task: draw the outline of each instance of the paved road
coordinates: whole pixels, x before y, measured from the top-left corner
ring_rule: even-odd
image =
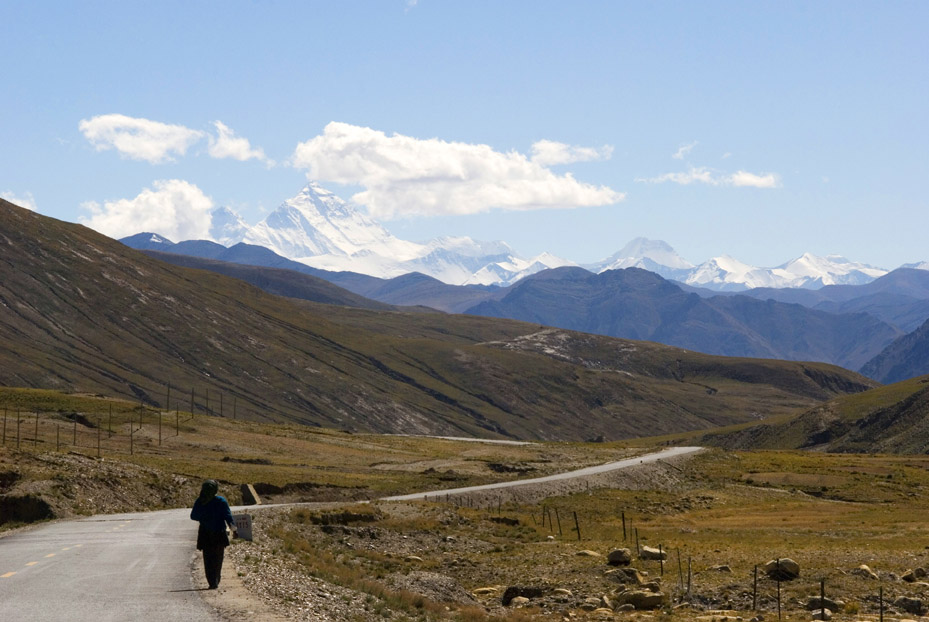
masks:
[[[0,538],[0,620],[7,622],[69,621],[74,622],[115,622],[180,620],[193,622],[218,620],[211,608],[205,604],[192,584],[190,565],[195,545],[197,524],[189,519],[189,509],[155,512],[99,516],[79,520],[59,522]]]
[[[195,545],[197,524],[189,519],[189,509],[102,516],[54,523],[0,538],[0,621],[5,622],[118,622],[180,620],[186,622],[217,621],[218,617],[202,600],[191,579],[191,562]],[[509,487],[587,476],[698,451],[699,447],[680,447],[629,459],[551,476],[503,483],[390,497],[385,500],[411,500],[430,496]]]
[[[381,499],[387,501],[398,501],[424,499],[426,497],[440,495],[454,495],[473,492],[522,486],[554,481],[578,478],[603,473],[644,463],[649,463],[678,456],[694,453],[701,450],[701,447],[673,447],[658,452],[637,457],[538,478],[526,479],[454,489],[447,489],[389,497]]]

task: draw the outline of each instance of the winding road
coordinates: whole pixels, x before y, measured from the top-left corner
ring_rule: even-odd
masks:
[[[218,615],[201,599],[191,573],[197,526],[189,517],[189,509],[100,516],[52,523],[0,538],[0,619],[4,622],[30,622],[67,620],[71,622],[126,622],[138,620],[182,620],[186,622],[219,621]],[[545,477],[471,487],[388,497],[386,501],[414,500],[441,494],[457,494],[582,477],[697,452],[699,447],[677,447],[638,457]]]

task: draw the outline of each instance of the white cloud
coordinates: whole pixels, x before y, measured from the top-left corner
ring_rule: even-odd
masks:
[[[37,211],[37,206],[34,198],[31,192],[27,192],[23,195],[18,195],[8,190],[6,191],[0,192],[0,197],[20,207],[33,211]]]
[[[500,153],[486,145],[449,142],[438,139],[419,139],[397,134],[388,136],[384,132],[332,121],[324,129],[322,134],[298,145],[292,158],[293,166],[307,169],[309,179],[362,186],[366,189],[352,196],[354,201],[367,207],[372,216],[386,218],[417,215],[468,214],[484,212],[494,208],[513,210],[527,210],[543,208],[570,208],[611,204],[622,200],[625,195],[607,187],[578,182],[571,174],[560,175],[517,152]]]
[[[172,160],[171,154],[184,155],[190,146],[202,139],[204,132],[177,125],[172,125],[141,118],[134,118],[119,114],[107,114],[80,121],[79,128],[87,140],[91,142],[98,151],[111,149],[115,149],[122,155],[129,158],[156,163]]]
[[[236,136],[233,130],[218,120],[213,123],[217,131],[217,136],[210,136],[208,152],[212,158],[230,158],[242,161],[253,159],[266,162],[269,166],[273,164],[261,148],[252,148],[247,138]]]
[[[685,172],[675,172],[663,174],[652,178],[636,178],[636,182],[655,183],[662,183],[669,182],[681,185],[689,185],[693,183],[700,183],[713,186],[738,187],[752,187],[769,189],[781,187],[780,176],[775,173],[756,174],[744,171],[740,171],[730,174],[722,174],[705,167],[691,167]]]
[[[113,238],[120,238],[143,232],[157,233],[175,241],[194,239],[208,239],[211,220],[210,213],[214,206],[213,201],[196,186],[183,180],[174,179],[154,181],[154,189],[145,188],[136,198],[108,201],[101,205],[96,202],[86,202],[81,207],[91,212],[91,217],[80,219],[83,224]]]
[[[764,173],[760,175],[740,170],[728,177],[728,182],[732,185],[738,187],[775,188],[780,187],[780,179],[778,175],[773,173]]]
[[[698,143],[698,141],[694,141],[694,142],[680,146],[676,153],[672,154],[672,158],[680,160],[684,159],[690,152]]]
[[[613,147],[609,145],[597,148],[573,146],[558,142],[547,140],[539,140],[531,146],[531,161],[542,166],[548,166],[578,162],[609,159],[612,155]]]

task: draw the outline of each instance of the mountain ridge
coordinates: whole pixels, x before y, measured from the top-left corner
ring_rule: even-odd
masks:
[[[864,391],[877,383],[831,365],[713,357],[657,344],[614,339],[496,319],[341,307],[272,296],[240,280],[164,263],[83,227],[48,218],[0,201],[0,302],[8,312],[0,314],[0,384],[94,393],[130,398],[156,407],[174,409],[165,396],[169,384],[175,400],[205,412],[206,401],[236,400],[241,418],[292,422],[361,431],[525,439],[580,440],[598,436],[613,439],[739,423],[753,414],[778,415],[851,391]]]

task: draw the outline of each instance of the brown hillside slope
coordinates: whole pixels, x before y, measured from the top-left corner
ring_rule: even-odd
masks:
[[[792,416],[765,423],[711,432],[692,441],[734,449],[809,449],[828,452],[853,453],[929,454],[929,376],[922,376],[854,395],[840,397]]]
[[[197,409],[218,413],[222,398],[227,417],[234,399],[239,417],[300,422],[313,425],[372,431],[554,439],[619,438],[698,429],[782,413],[875,385],[861,376],[830,365],[717,358],[652,344],[541,329],[524,323],[485,318],[348,309],[278,298],[230,277],[165,264],[81,226],[63,223],[0,201],[0,384],[127,396],[161,407],[187,406],[193,388]],[[166,404],[167,384],[173,386],[172,404]]]

